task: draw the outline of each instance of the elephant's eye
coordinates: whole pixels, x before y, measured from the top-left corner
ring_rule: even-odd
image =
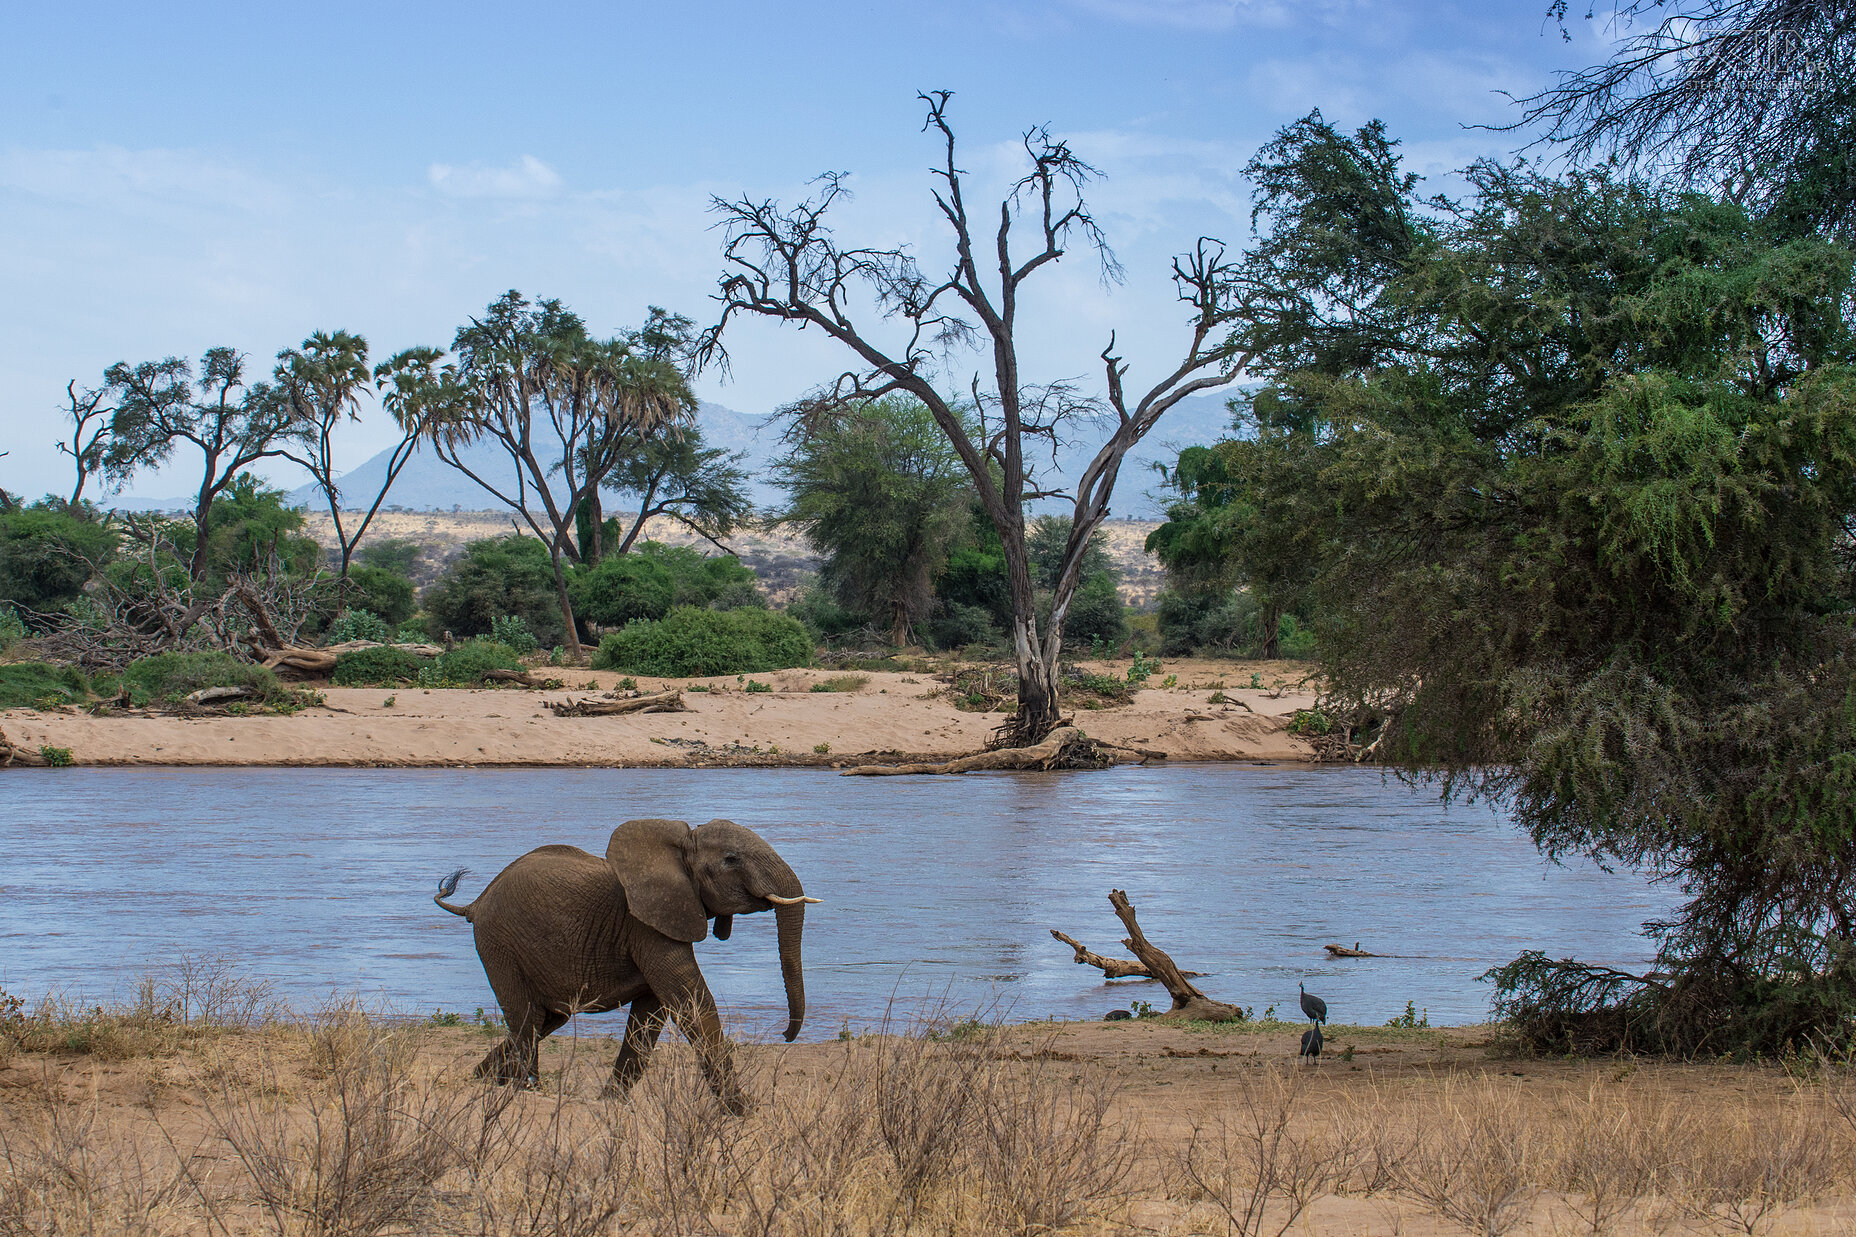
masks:
[[[739,855],[731,852],[723,855],[723,864],[727,867],[741,867],[742,861]]]

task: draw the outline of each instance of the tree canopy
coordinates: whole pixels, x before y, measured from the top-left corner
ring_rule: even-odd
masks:
[[[1223,550],[1232,572],[1275,589],[1284,569],[1317,605],[1329,711],[1372,736],[1371,757],[1443,777],[1449,790],[1502,796],[1546,853],[1639,864],[1680,884],[1687,899],[1671,923],[1655,925],[1672,983],[1646,986],[1633,1043],[1690,1049],[1727,1037],[1772,1047],[1843,1024],[1856,958],[1856,656],[1850,622],[1856,588],[1849,534],[1856,516],[1856,351],[1851,329],[1852,251],[1716,197],[1683,195],[1595,170],[1551,177],[1521,166],[1476,165],[1464,201],[1420,201],[1377,125],[1345,136],[1315,116],[1293,126],[1259,158],[1259,241],[1245,278],[1288,290],[1239,327],[1267,382],[1240,406],[1245,433],[1190,461],[1186,487],[1198,511],[1160,542],[1162,554]],[[1725,1022],[1776,1008],[1750,992],[1787,984],[1796,998],[1760,1025]],[[1541,975],[1511,972],[1506,992]]]

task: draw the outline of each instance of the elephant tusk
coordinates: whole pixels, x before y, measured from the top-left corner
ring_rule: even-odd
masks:
[[[770,893],[764,895],[765,899],[777,905],[784,906],[803,904],[818,904],[823,900],[813,897],[806,896],[792,897],[785,897]]]

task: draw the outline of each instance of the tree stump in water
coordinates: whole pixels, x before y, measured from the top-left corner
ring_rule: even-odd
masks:
[[[1173,1006],[1163,1018],[1182,1021],[1241,1021],[1245,1017],[1240,1007],[1211,999],[1192,985],[1170,956],[1147,940],[1139,927],[1135,913],[1125,892],[1112,889],[1108,899],[1130,935],[1122,942],[1140,961],[1152,976],[1164,985],[1172,998]]]
[[[1070,936],[1056,929],[1050,929],[1051,936],[1073,948],[1075,964],[1098,967],[1103,973],[1105,979],[1136,978],[1152,979],[1157,978],[1140,962],[1108,957],[1095,953]],[[1182,976],[1197,977],[1204,973],[1189,971],[1181,971]]]

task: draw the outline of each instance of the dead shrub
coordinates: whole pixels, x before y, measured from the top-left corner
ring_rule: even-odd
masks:
[[[94,1095],[86,1102],[69,1100],[49,1075],[40,1075],[35,1084],[10,1094],[0,1117],[0,1237],[62,1237],[67,1234],[89,1237],[159,1237],[193,1231],[197,1220],[176,1203],[184,1193],[181,1172],[173,1162],[154,1164],[131,1140],[99,1127],[99,1106]]]
[[[1797,1101],[1746,1106],[1690,1125],[1674,1197],[1693,1218],[1751,1235],[1769,1228],[1781,1208],[1810,1201],[1834,1183],[1840,1166],[1836,1146],[1824,1136],[1823,1123]]]
[[[1585,1096],[1566,1105],[1552,1124],[1552,1143],[1541,1147],[1542,1177],[1561,1194],[1563,1205],[1572,1212],[1580,1228],[1594,1237],[1613,1230],[1624,1214],[1653,1192],[1668,1168],[1664,1153],[1683,1144],[1685,1133],[1681,1119],[1664,1103],[1617,1093],[1615,1089],[1593,1084]]]
[[[1501,1237],[1522,1222],[1537,1192],[1534,1158],[1534,1133],[1520,1088],[1491,1080],[1468,1082],[1453,1078],[1445,1081],[1442,1098],[1419,1109],[1419,1130],[1409,1153],[1398,1169],[1401,1189],[1432,1213],[1484,1237]]]
[[[1176,1189],[1187,1198],[1209,1202],[1226,1233],[1252,1237],[1268,1232],[1280,1237],[1296,1223],[1313,1199],[1335,1187],[1345,1167],[1345,1160],[1336,1161],[1332,1140],[1318,1132],[1292,1126],[1304,1090],[1303,1075],[1292,1067],[1269,1067],[1257,1074],[1240,1076],[1241,1110],[1210,1127],[1195,1127],[1176,1168]]]
[[[275,1060],[261,1066],[266,1081],[257,1088],[222,1086],[206,1103],[214,1131],[234,1152],[252,1191],[276,1234],[355,1237],[414,1222],[432,1207],[438,1182],[457,1161],[457,1143],[449,1137],[467,1110],[467,1093],[435,1085],[416,1076],[417,1047],[388,1029],[352,1014],[320,1021],[310,1034],[321,1085],[290,1106],[271,1098],[286,1090]]]

